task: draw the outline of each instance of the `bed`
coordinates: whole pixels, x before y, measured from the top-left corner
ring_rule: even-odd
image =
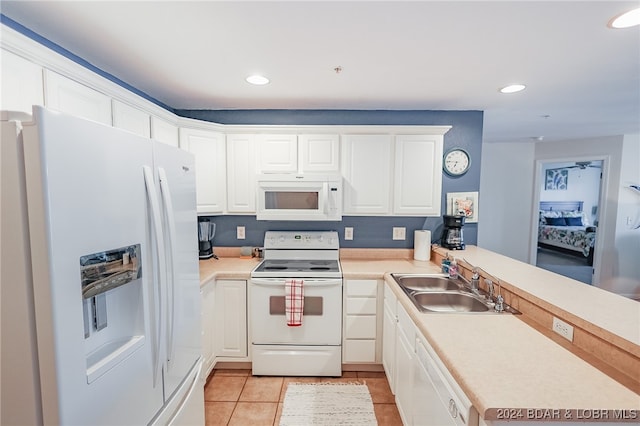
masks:
[[[589,224],[589,217],[583,210],[583,201],[541,201],[539,211],[538,246],[540,247],[578,256],[585,259],[589,265],[593,265],[593,254],[596,232],[596,227]]]

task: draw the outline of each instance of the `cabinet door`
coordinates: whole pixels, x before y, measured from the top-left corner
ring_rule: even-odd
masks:
[[[1,91],[0,110],[9,111],[18,111],[32,114],[32,105],[44,105],[43,72],[42,67],[12,53],[5,50],[0,50],[1,60]]]
[[[107,96],[97,91],[49,70],[45,70],[45,105],[50,108],[72,115],[95,121],[111,126],[112,120],[111,99]]]
[[[439,216],[441,207],[442,175],[442,167],[443,135],[398,135],[395,142],[395,160],[393,210],[393,214]]]
[[[178,127],[168,122],[157,117],[151,116],[151,136],[153,139],[163,143],[177,147],[179,146],[179,134]]]
[[[218,280],[216,284],[215,308],[214,312],[215,318],[215,342],[214,349],[216,357],[226,357],[243,358],[247,357],[247,312],[246,308],[247,304],[246,281],[242,280]]]
[[[230,134],[226,135],[227,157],[227,211],[230,213],[256,213],[256,198],[255,194],[256,188],[256,179],[255,140],[255,136],[250,134]]]
[[[112,105],[113,111],[113,126],[119,128],[129,131],[140,136],[150,138],[150,115],[133,107],[116,100],[114,100]]]
[[[197,210],[198,214],[214,214],[221,213],[225,210],[226,190],[226,155],[224,134],[200,129],[180,128],[180,147],[194,154],[195,158]]]
[[[397,298],[389,286],[385,282],[383,290],[383,307],[382,354],[382,362],[392,393],[395,394],[396,382],[396,367],[395,362],[396,340],[397,314]]]
[[[384,306],[383,323],[382,364],[391,390],[394,395],[396,392],[396,379],[395,359],[396,343],[396,327],[397,321],[395,315],[385,302]]]
[[[342,146],[344,186],[344,214],[388,214],[390,210],[391,171],[392,145],[392,138],[388,135],[344,135],[342,139]]]
[[[201,288],[202,302],[202,346],[203,370],[205,373],[205,380],[213,368],[215,357],[214,345],[215,333],[214,334],[215,320],[214,314],[215,310],[215,281],[211,281]]]
[[[298,141],[299,157],[298,166],[300,172],[321,173],[339,173],[340,169],[339,156],[339,135],[335,134],[319,134],[315,135],[309,134],[298,135]]]
[[[297,172],[297,136],[285,134],[283,135],[261,134],[256,136],[259,154],[259,171],[263,173],[293,173]]]
[[[404,425],[412,425],[413,415],[412,417],[413,387],[413,378],[414,354],[412,344],[409,340],[411,337],[406,335],[401,327],[397,327],[396,346],[396,354],[395,359],[397,371],[396,386],[396,404]],[[399,310],[403,308],[398,307]]]

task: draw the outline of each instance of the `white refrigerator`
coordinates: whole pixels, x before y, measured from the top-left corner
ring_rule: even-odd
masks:
[[[70,425],[204,425],[203,380],[200,376],[201,359],[200,302],[194,156],[184,151],[104,125],[34,106],[33,120],[22,125],[3,123],[2,176],[2,424],[18,424],[22,421]],[[13,134],[15,149],[4,149]],[[24,354],[21,361],[13,359],[16,351]]]

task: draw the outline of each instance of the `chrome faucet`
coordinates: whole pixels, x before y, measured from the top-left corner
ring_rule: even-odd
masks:
[[[488,293],[487,297],[488,301],[493,303],[494,291],[493,281],[490,279],[485,279],[485,283],[487,287],[488,291]]]
[[[472,277],[470,283],[471,289],[475,294],[479,294],[479,283],[480,279],[479,268],[473,266],[472,271]]]
[[[504,299],[502,295],[501,294],[501,286],[499,281],[497,281],[498,287],[498,294],[496,298],[496,301],[494,309],[497,312],[502,312],[505,310],[504,303]]]

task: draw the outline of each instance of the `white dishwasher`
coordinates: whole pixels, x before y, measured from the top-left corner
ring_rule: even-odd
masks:
[[[478,426],[478,414],[467,397],[441,362],[429,344],[422,335],[418,335],[416,345],[416,369],[414,380],[413,426],[442,426],[446,425],[467,426]]]

